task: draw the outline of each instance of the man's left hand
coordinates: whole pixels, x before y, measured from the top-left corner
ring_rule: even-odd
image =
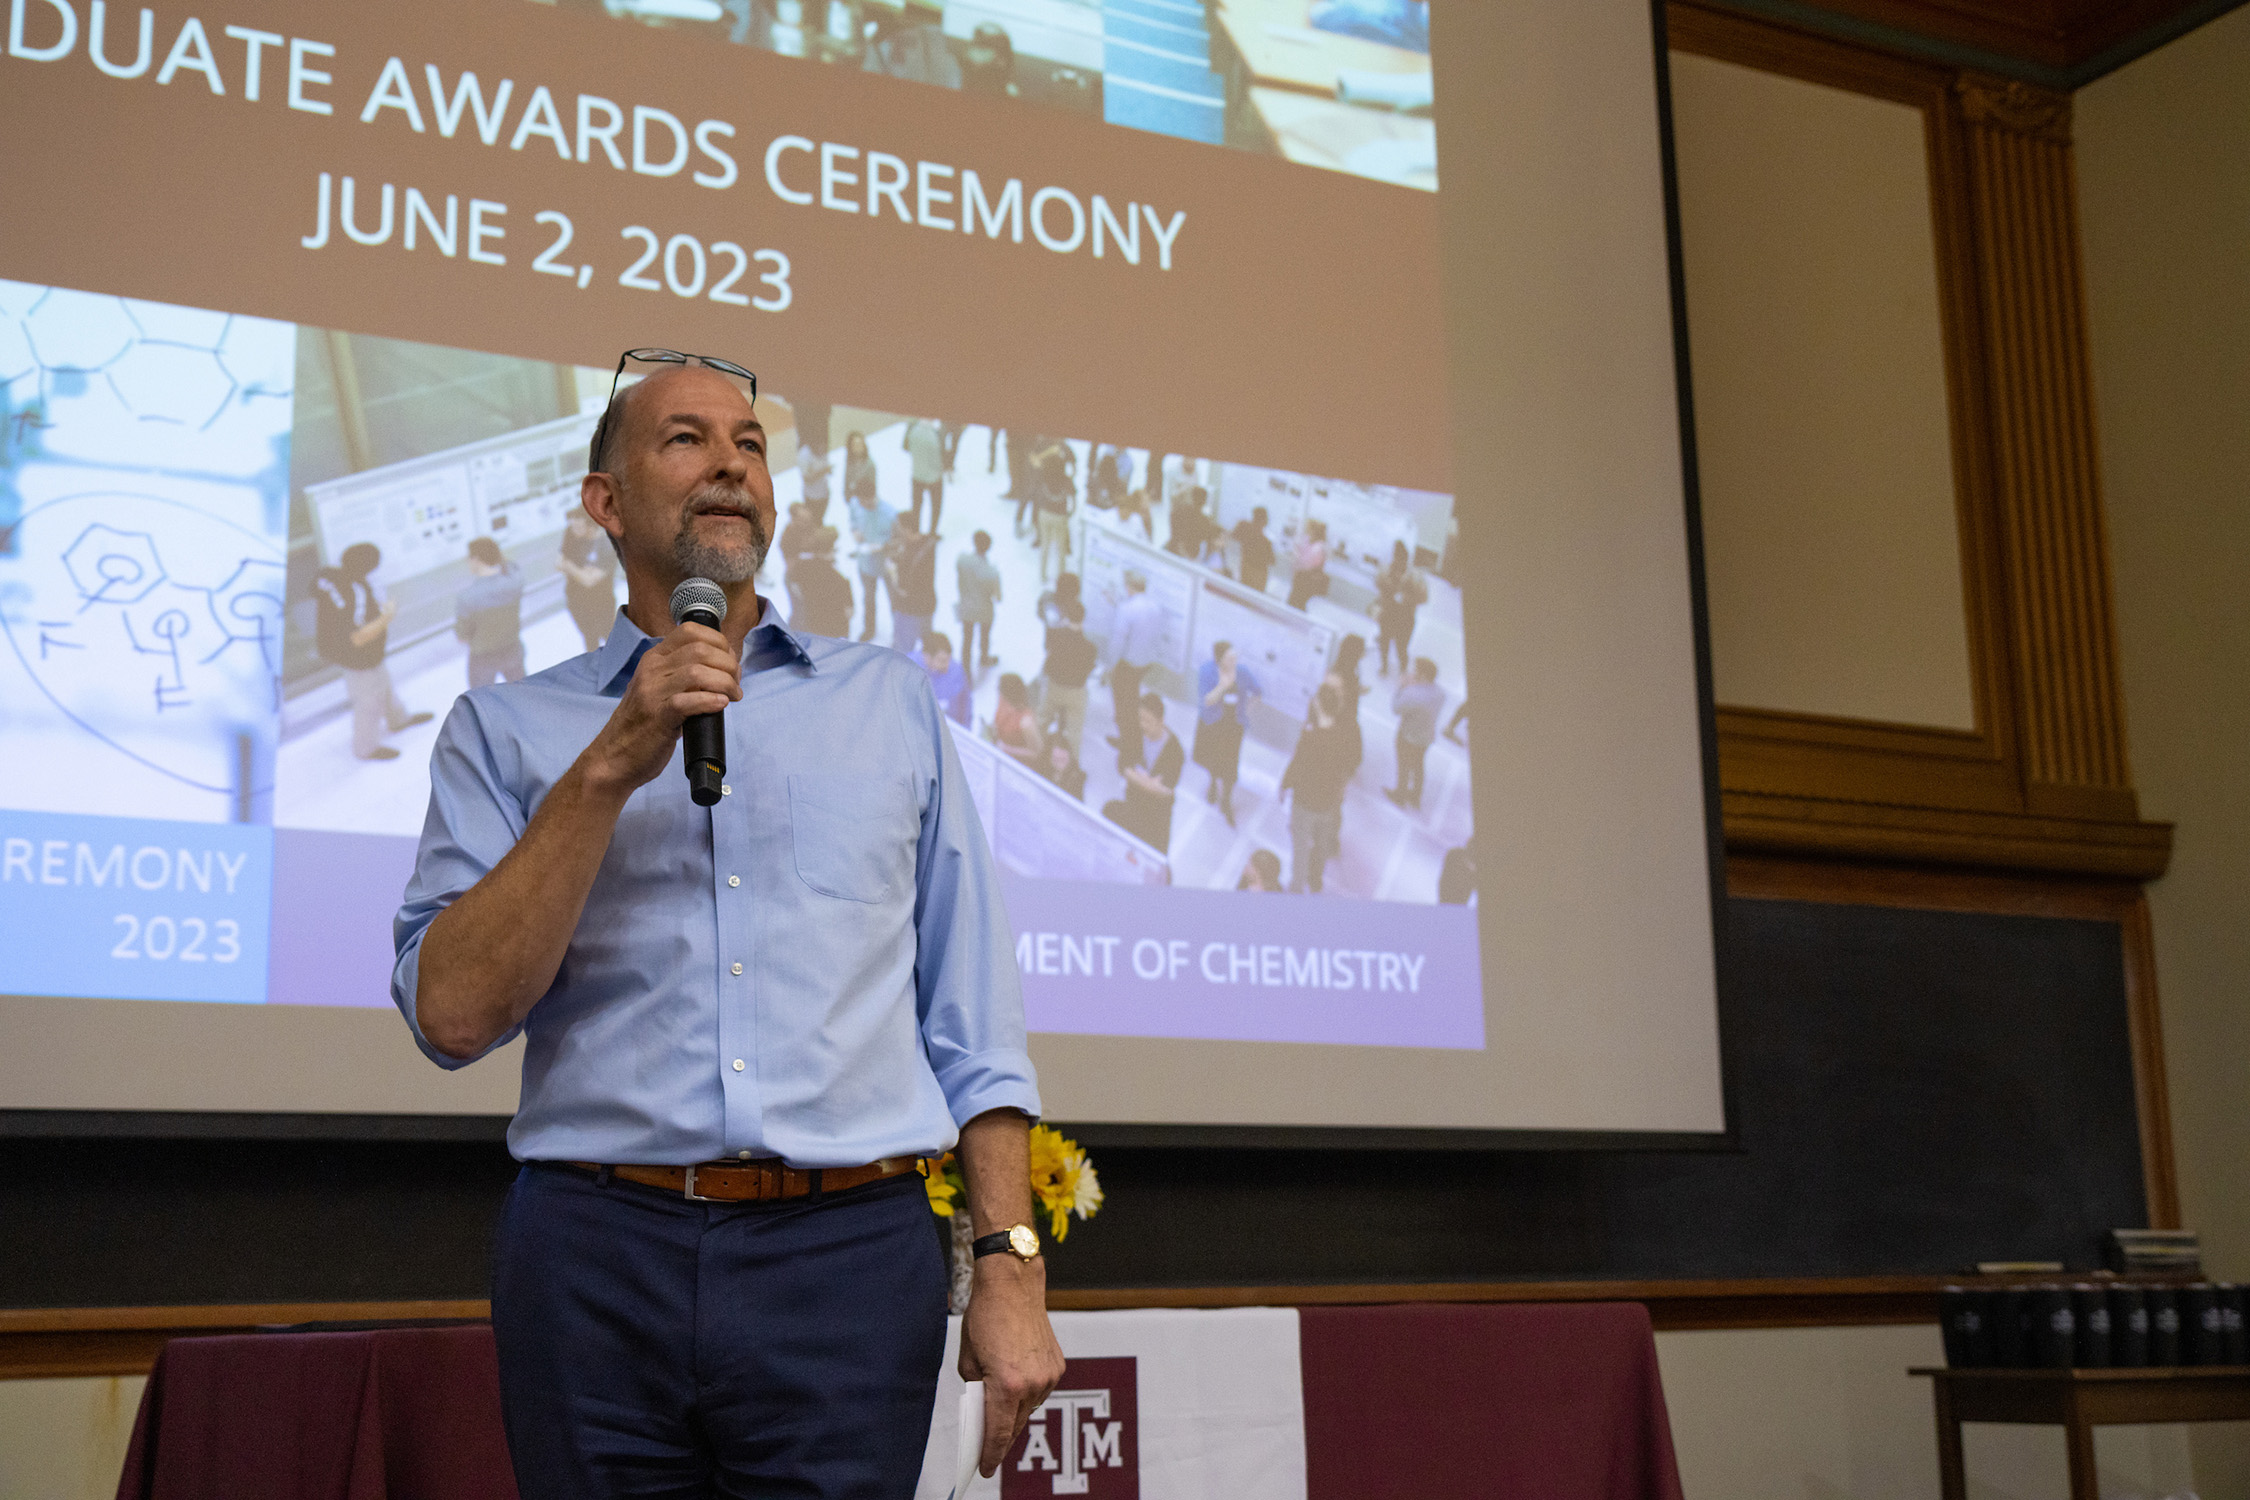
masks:
[[[985,1428],[978,1472],[988,1477],[995,1473],[1012,1443],[1063,1377],[1064,1359],[1045,1308],[1045,1264],[1043,1258],[1024,1263],[1009,1253],[982,1256],[975,1262],[971,1298],[963,1320],[959,1370],[964,1380],[985,1382]]]

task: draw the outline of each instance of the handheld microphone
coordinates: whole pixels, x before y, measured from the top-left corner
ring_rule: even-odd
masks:
[[[686,776],[694,803],[705,807],[718,802],[726,768],[723,712],[694,715],[684,720],[682,734]],[[719,630],[727,612],[727,600],[722,590],[707,578],[693,577],[682,582],[671,595],[670,608],[674,625],[692,622]]]

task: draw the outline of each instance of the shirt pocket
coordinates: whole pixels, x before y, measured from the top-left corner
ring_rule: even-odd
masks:
[[[823,895],[872,905],[890,900],[906,891],[919,836],[919,824],[906,786],[899,781],[851,779],[837,776],[796,774],[789,778],[791,832],[796,873],[806,886]]]

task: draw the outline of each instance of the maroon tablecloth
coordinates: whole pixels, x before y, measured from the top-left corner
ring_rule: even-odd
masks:
[[[1680,1500],[1681,1493],[1647,1311],[1639,1304],[1586,1304],[1305,1307],[1299,1313],[1309,1500],[1425,1500],[1432,1496],[1493,1495],[1599,1500]]]
[[[1647,1312],[1637,1304],[1308,1307],[1299,1310],[1309,1500],[1421,1500],[1440,1495],[1519,1495],[1571,1500],[1681,1500]],[[516,1495],[501,1429],[491,1329],[481,1326],[180,1339],[167,1345],[149,1380],[118,1492],[119,1500],[513,1500]]]
[[[476,1326],[188,1338],[167,1343],[150,1376],[119,1485],[118,1500],[514,1500],[517,1494],[500,1424],[497,1370],[490,1327]]]

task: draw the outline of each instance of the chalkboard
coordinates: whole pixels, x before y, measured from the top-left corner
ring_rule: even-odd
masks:
[[[1825,1276],[1952,1271],[1980,1259],[2059,1259],[2088,1268],[2107,1228],[2146,1223],[2119,928],[2104,922],[1737,899],[1727,903],[1721,975],[1735,1149],[1685,1152],[1097,1148],[1109,1207],[1074,1230],[1050,1261],[1057,1288],[1591,1278]],[[481,1297],[491,1225],[514,1169],[497,1141],[17,1139],[8,1143],[0,1185],[0,1288],[15,1307]]]

